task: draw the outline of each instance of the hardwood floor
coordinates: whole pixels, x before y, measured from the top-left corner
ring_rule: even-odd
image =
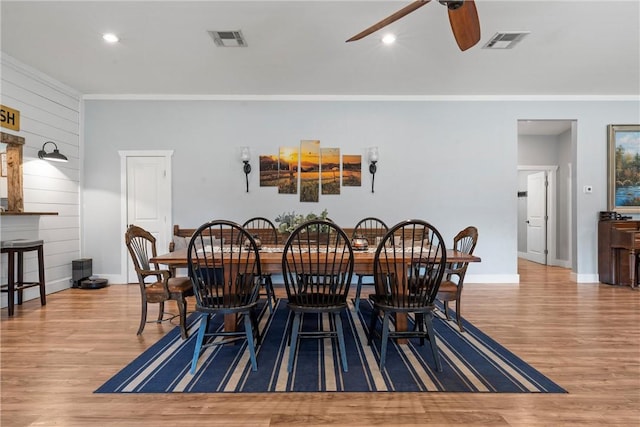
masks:
[[[568,270],[520,261],[521,285],[466,284],[463,298],[463,316],[567,390],[568,394],[397,393],[205,394],[93,394],[94,390],[168,331],[171,325],[148,324],[142,336],[137,338],[140,298],[137,286],[114,285],[100,290],[72,289],[49,295],[44,308],[35,299],[17,307],[15,317],[8,318],[6,308],[1,311],[1,425],[5,427],[32,426],[144,426],[206,425],[241,426],[347,425],[351,426],[500,425],[522,426],[597,425],[636,426],[640,424],[640,293],[627,287],[571,283]],[[157,312],[151,308],[150,318]]]

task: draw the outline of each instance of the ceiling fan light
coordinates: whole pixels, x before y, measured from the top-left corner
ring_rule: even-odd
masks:
[[[396,36],[393,34],[389,34],[391,33],[384,35],[382,39],[382,42],[387,45],[393,44],[396,40]]]
[[[115,43],[119,41],[119,39],[115,34],[111,33],[106,33],[102,35],[103,39],[104,40],[109,43]]]

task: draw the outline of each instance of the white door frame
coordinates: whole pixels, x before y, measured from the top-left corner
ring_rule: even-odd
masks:
[[[173,154],[173,150],[124,150],[118,152],[121,159],[120,163],[121,175],[121,236],[124,236],[128,225],[127,198],[127,159],[130,157],[165,157],[165,162],[168,183],[172,183],[171,166],[171,159]],[[121,283],[128,283],[128,268],[129,264],[128,260],[129,254],[124,242],[121,246]],[[167,216],[167,223],[169,228],[173,224],[172,215],[172,200],[171,185],[169,185],[169,194],[166,195],[170,201]],[[168,235],[171,236],[171,230],[168,230]]]
[[[561,266],[567,268],[572,269],[573,259],[573,231],[572,222],[573,214],[572,179],[572,163],[568,163],[568,167],[567,190],[568,198],[567,227],[567,235],[568,245],[567,249],[568,253],[568,261]],[[575,123],[573,126],[575,127]]]
[[[547,189],[547,214],[548,218],[547,225],[547,265],[562,265],[557,259],[556,247],[557,245],[557,208],[556,204],[557,180],[557,172],[559,168],[557,165],[518,165],[518,171],[546,171],[548,184]],[[526,258],[523,254],[519,254],[520,257]]]

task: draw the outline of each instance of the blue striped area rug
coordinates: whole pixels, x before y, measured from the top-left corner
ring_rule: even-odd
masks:
[[[352,307],[342,315],[349,371],[342,372],[336,341],[331,340],[301,339],[293,373],[287,373],[288,351],[286,329],[291,320],[285,300],[279,300],[273,316],[262,306],[260,320],[263,342],[257,349],[258,372],[251,371],[246,342],[207,348],[200,357],[197,371],[193,376],[189,372],[199,320],[197,313],[188,317],[190,339],[182,341],[177,327],[101,386],[95,393],[171,393],[182,392],[203,393],[242,392],[317,392],[324,391],[347,392],[434,392],[567,393],[563,389],[468,322],[464,321],[465,333],[460,333],[453,321],[446,321],[442,312],[437,310],[434,327],[444,372],[436,372],[428,343],[420,347],[418,338],[405,345],[388,344],[386,368],[382,373],[378,367],[380,344],[380,338],[374,339],[374,346],[367,345],[367,331],[372,308],[368,301],[361,301],[361,309],[357,315]],[[328,328],[326,316],[306,315],[303,329]],[[222,319],[214,320],[214,327],[222,328]]]

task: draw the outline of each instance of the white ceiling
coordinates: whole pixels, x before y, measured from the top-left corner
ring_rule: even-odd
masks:
[[[476,0],[483,35],[479,44],[465,52],[459,51],[449,26],[446,8],[435,0],[388,27],[397,33],[398,41],[393,47],[380,45],[378,33],[357,42],[345,43],[346,39],[404,6],[409,1],[137,1],[43,1],[2,1],[1,6],[1,51],[83,93],[93,95],[134,94],[228,96],[400,96],[640,96],[640,0],[533,0]],[[512,50],[488,50],[480,48],[498,31],[531,31],[530,35]],[[217,48],[207,30],[242,30],[248,44],[248,48]],[[121,43],[108,46],[101,38],[102,32],[113,31],[121,37]]]

